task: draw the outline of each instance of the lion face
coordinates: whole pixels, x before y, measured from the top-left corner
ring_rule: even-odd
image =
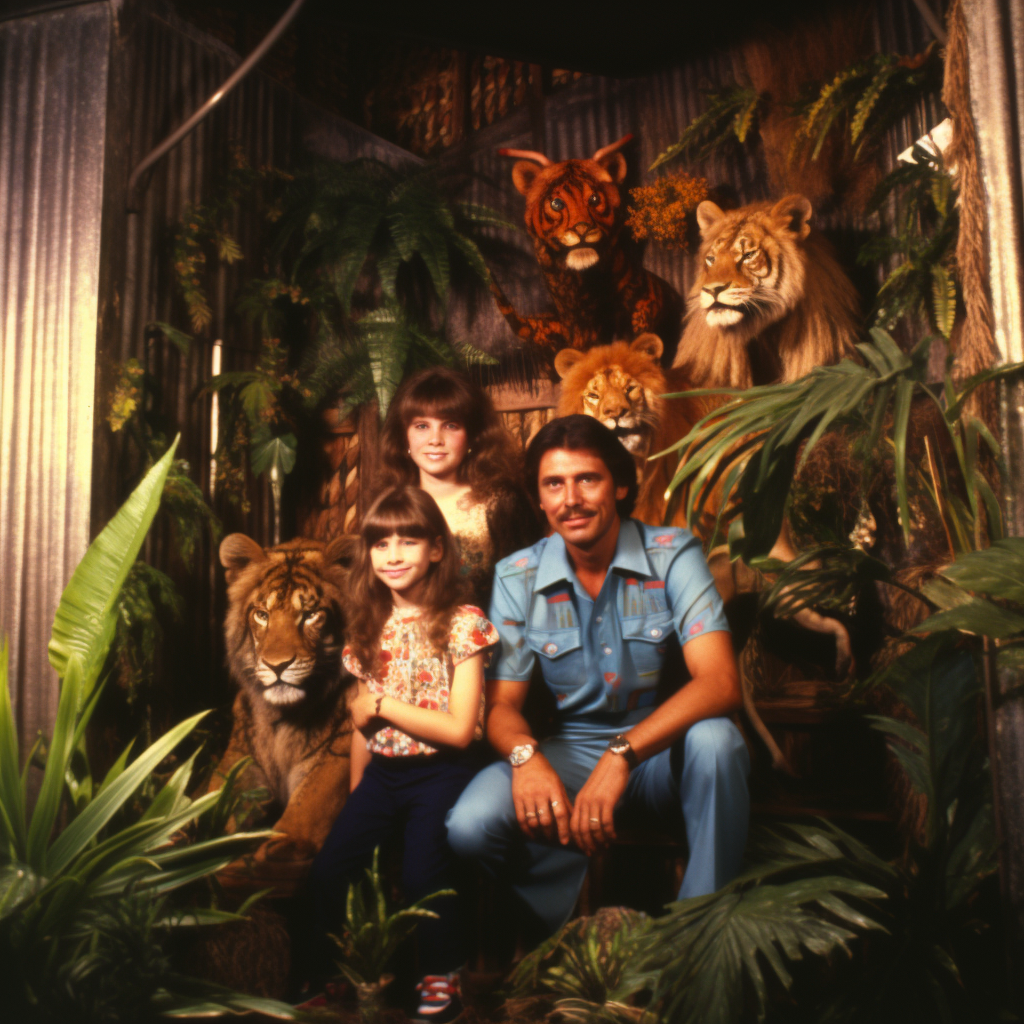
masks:
[[[541,168],[531,161],[518,161],[513,168],[513,182],[526,199],[525,224],[532,236],[544,245],[549,256],[558,264],[569,270],[582,271],[598,263],[610,247],[618,231],[617,214],[620,204],[618,185],[625,177],[626,165],[621,153],[614,152],[600,160],[569,160]]]
[[[698,275],[691,297],[691,315],[704,317],[708,325],[745,341],[792,310],[803,294],[804,263],[796,247],[810,232],[811,205],[804,196],[789,196],[774,205],[756,204],[727,214],[711,201],[702,202],[696,211],[703,241],[699,254]]]
[[[266,703],[280,708],[304,705],[337,688],[341,673],[340,651],[343,620],[341,604],[345,572],[339,561],[349,548],[346,540],[329,546],[302,538],[264,551],[257,543],[240,533],[227,536],[220,546],[220,560],[227,570],[229,608],[225,627],[229,664],[237,681]]]
[[[595,417],[613,431],[637,462],[639,473],[650,451],[662,416],[662,395],[666,390],[666,380],[658,362],[663,349],[661,339],[652,334],[643,334],[630,344],[619,342],[582,352],[572,349],[562,349],[555,358],[555,369],[563,379],[559,415],[581,413]]]

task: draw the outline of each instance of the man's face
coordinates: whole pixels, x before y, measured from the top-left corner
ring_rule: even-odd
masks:
[[[538,475],[540,504],[552,529],[561,535],[566,542],[580,548],[589,548],[599,541],[618,523],[616,501],[626,497],[628,487],[616,487],[609,469],[597,453],[589,450],[552,449],[544,454],[540,461]]]

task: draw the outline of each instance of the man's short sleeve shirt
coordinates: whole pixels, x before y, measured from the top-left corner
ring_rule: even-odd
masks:
[[[653,707],[658,679],[672,630],[683,644],[709,632],[728,629],[721,602],[698,540],[685,529],[648,526],[630,518],[621,523],[615,554],[598,598],[592,600],[579,582],[569,562],[563,540],[557,533],[497,563],[490,617],[502,638],[488,674],[493,679],[528,680],[537,661],[562,713],[570,716],[629,711]]]

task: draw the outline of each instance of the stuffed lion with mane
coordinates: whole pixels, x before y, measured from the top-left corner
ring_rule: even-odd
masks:
[[[614,432],[636,462],[640,489],[634,514],[644,522],[661,523],[667,506],[664,495],[674,472],[675,460],[667,457],[648,463],[649,456],[662,450],[686,435],[694,424],[717,404],[712,398],[665,399],[665,393],[686,390],[691,386],[685,374],[678,370],[664,371],[658,362],[664,347],[656,334],[644,333],[630,343],[621,341],[583,351],[562,348],[555,357],[555,369],[563,380],[557,415],[562,416],[578,413],[593,416]]]
[[[229,864],[217,877],[228,889],[251,890],[272,886],[278,896],[295,892],[349,794],[351,727],[344,694],[350,680],[341,665],[343,615],[342,608],[351,538],[343,537],[328,544],[301,538],[265,550],[251,538],[237,532],[222,540],[219,557],[227,572],[228,604],[225,628],[228,667],[239,690],[233,706],[234,723],[229,743],[208,786],[208,792],[220,788],[232,767],[244,758],[253,759],[241,774],[242,789],[263,788],[269,796],[258,812],[231,824],[236,828],[271,824],[275,833],[251,856]]]
[[[696,211],[702,242],[697,259],[696,277],[688,299],[687,317],[673,365],[684,369],[695,387],[743,387],[799,379],[817,366],[833,364],[855,353],[859,330],[857,291],[838,263],[827,240],[811,228],[812,204],[803,195],[790,195],[776,202],[757,202],[726,213],[711,201],[701,202]]]

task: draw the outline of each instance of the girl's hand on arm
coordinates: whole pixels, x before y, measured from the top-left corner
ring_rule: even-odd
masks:
[[[349,709],[355,729],[363,732],[377,715],[376,711],[378,695],[371,693],[367,685],[363,680],[358,680],[356,692],[349,702]]]
[[[447,711],[410,705],[387,696],[382,700],[380,716],[392,725],[417,739],[430,744],[464,748],[473,740],[479,717],[483,688],[483,652],[479,651],[454,666]]]

